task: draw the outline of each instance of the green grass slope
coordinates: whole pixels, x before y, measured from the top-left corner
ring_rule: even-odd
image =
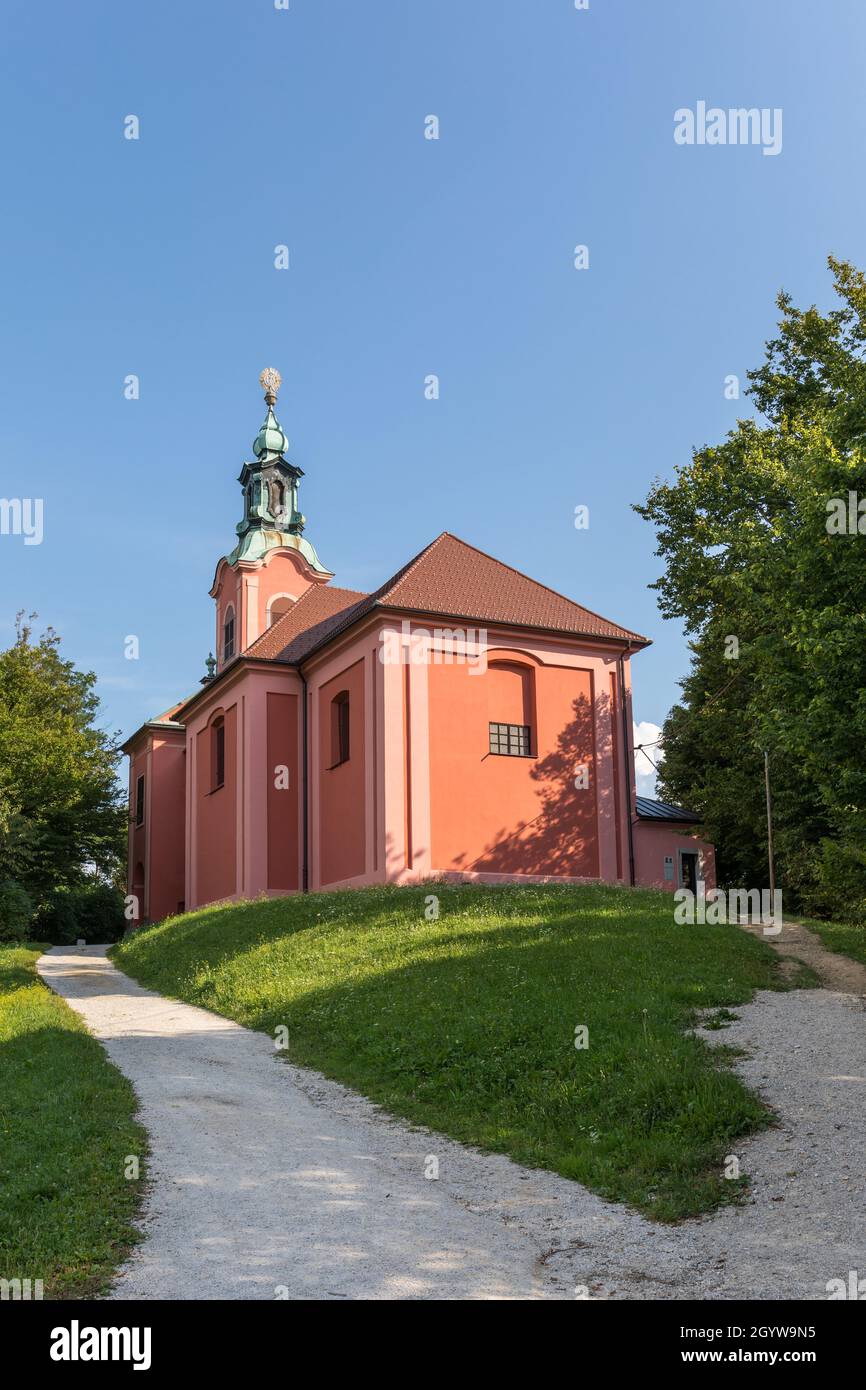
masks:
[[[114,949],[116,964],[149,987],[220,1013],[261,1032],[288,1029],[288,1057],[355,1088],[400,1117],[530,1165],[546,1167],[664,1220],[699,1214],[735,1197],[738,1185],[722,1176],[724,1159],[741,1137],[770,1122],[768,1112],[729,1069],[729,1058],[686,1033],[695,1010],[746,1003],[757,987],[783,988],[772,949],[734,926],[677,926],[670,894],[608,887],[485,887],[430,884],[420,888],[388,888],[299,896],[208,908],[139,931]],[[575,1028],[588,1027],[588,1048],[575,1047]]]
[[[77,1015],[35,976],[35,965],[43,946],[0,944],[0,1279],[43,1280],[44,1298],[89,1297],[100,1290],[136,1235],[131,1223],[139,1204],[143,1182],[125,1177],[127,1157],[144,1155],[147,1136],[134,1118],[137,1103],[131,1086],[113,1065]]]

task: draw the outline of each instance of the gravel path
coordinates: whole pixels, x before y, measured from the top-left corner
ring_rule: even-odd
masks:
[[[737,1068],[747,1085],[762,1093],[778,1114],[779,1125],[742,1145],[737,1154],[752,1183],[746,1205],[676,1227],[661,1227],[554,1174],[524,1169],[504,1157],[478,1154],[437,1135],[409,1129],[383,1115],[365,1099],[320,1076],[277,1060],[270,1040],[217,1016],[147,991],[111,966],[102,947],[61,947],[41,957],[39,972],[80,1014],[136,1088],[153,1150],[143,1226],[146,1238],[120,1272],[112,1297],[123,1299],[490,1299],[625,1298],[638,1299],[827,1298],[826,1281],[866,1271],[866,971],[846,972],[847,989],[759,993],[730,1027],[701,1036],[749,1050]],[[822,949],[807,932],[811,968],[821,971]],[[783,953],[798,954],[790,927],[775,944]],[[439,1180],[424,1178],[430,1155],[438,1159]]]

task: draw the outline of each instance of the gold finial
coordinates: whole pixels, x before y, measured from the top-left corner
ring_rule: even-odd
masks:
[[[279,371],[270,367],[262,371],[259,378],[260,383],[264,390],[266,403],[273,408],[281,385],[281,377]]]

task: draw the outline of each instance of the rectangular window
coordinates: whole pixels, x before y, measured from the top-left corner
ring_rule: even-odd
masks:
[[[135,826],[143,826],[144,818],[145,777],[141,774],[137,779],[136,785],[135,808]]]
[[[342,691],[331,701],[331,752],[332,766],[336,766],[348,760],[350,755],[350,704],[348,691]]]
[[[524,725],[489,722],[489,750],[491,754],[514,756],[531,756],[530,735],[530,726]]]
[[[213,728],[213,789],[216,790],[224,785],[225,771],[225,726],[221,719]]]
[[[233,657],[234,651],[234,636],[235,622],[234,615],[232,612],[226,619],[224,627],[224,648],[223,657],[224,661],[228,661]]]

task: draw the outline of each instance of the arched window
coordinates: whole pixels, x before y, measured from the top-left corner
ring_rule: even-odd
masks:
[[[281,480],[274,480],[271,485],[271,510],[272,514],[278,521],[282,521],[285,508],[285,489]]]
[[[292,607],[295,601],[293,596],[286,594],[281,594],[273,597],[268,606],[268,626],[272,625]]]
[[[224,785],[225,777],[225,727],[224,720],[222,716],[213,721],[211,728],[211,790],[215,791]]]
[[[334,697],[331,703],[331,766],[335,767],[347,761],[350,755],[350,702],[348,690],[343,690]]]
[[[223,631],[223,663],[229,660],[233,657],[235,649],[235,619],[234,610],[230,605],[226,612]]]
[[[532,756],[534,749],[533,727],[534,721],[534,681],[532,668],[517,662],[490,662],[485,677],[488,692],[489,750],[491,754],[510,756]]]

